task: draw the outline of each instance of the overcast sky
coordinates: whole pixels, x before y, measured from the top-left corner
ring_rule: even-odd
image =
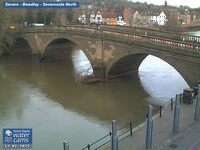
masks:
[[[184,5],[188,6],[192,8],[196,8],[200,7],[200,0],[167,0],[168,5],[178,6],[183,5]],[[141,2],[147,2],[149,4],[151,3],[159,5],[164,5],[165,0],[131,0],[134,2],[138,2],[136,1]]]

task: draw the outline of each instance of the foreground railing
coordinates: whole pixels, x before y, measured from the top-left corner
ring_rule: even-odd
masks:
[[[133,135],[136,130],[137,132],[137,126],[139,129],[139,125],[145,121],[148,116],[147,114],[147,116],[143,116],[138,119],[123,126],[118,129],[117,130],[117,136],[119,141],[124,139],[128,137]],[[95,141],[91,143],[86,145],[85,147],[81,148],[81,150],[96,150],[104,147],[108,147],[111,146],[112,138],[112,132],[110,131],[109,133]],[[174,106],[175,100],[175,98],[173,98],[168,101],[164,103],[161,105],[154,105],[153,116],[160,115],[158,116],[162,117],[162,112],[166,110],[171,108],[172,111]],[[181,95],[180,104],[182,103],[182,93]]]
[[[117,131],[118,135],[117,135],[119,139],[123,139],[133,134],[133,129],[145,120],[145,116],[141,117],[139,118],[141,119],[138,119],[125,125],[124,126],[119,128]],[[110,131],[109,133],[97,140],[92,143],[89,144],[80,150],[83,150],[98,149],[106,145],[107,143],[108,145],[111,141],[112,132]]]

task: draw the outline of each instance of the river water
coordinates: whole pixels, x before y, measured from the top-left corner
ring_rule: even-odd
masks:
[[[120,127],[127,123],[145,117],[148,104],[162,104],[166,102],[171,98],[188,86],[180,74],[172,67],[165,62],[153,56],[149,56],[142,62],[138,73],[134,73],[130,76],[117,79],[105,83],[85,84],[76,82],[74,77],[76,73],[92,73],[89,62],[81,50],[75,50],[72,57],[67,57],[66,60],[37,64],[31,62],[31,57],[22,55],[16,55],[0,58],[0,128],[33,128],[33,141],[32,150],[63,150],[62,142],[66,140],[70,142],[70,149],[77,150],[98,139],[108,133],[111,129],[111,122],[114,118]],[[0,142],[0,148],[3,144]]]

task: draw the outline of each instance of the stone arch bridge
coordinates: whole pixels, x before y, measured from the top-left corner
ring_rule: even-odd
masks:
[[[165,61],[175,68],[179,72],[189,85],[193,85],[200,80],[200,37],[174,33],[155,30],[151,30],[139,28],[118,27],[108,26],[101,26],[95,27],[72,25],[66,26],[57,26],[37,28],[19,28],[11,30],[11,31],[15,39],[24,39],[29,44],[33,58],[41,59],[45,58],[46,50],[47,46],[53,41],[60,39],[66,39],[79,46],[87,56],[93,68],[95,77],[104,79],[109,79],[126,74],[138,69],[138,68],[147,55],[153,55]]]

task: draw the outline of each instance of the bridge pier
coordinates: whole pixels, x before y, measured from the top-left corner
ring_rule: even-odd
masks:
[[[94,77],[97,79],[100,79],[102,81],[106,80],[105,77],[105,67],[104,66],[100,66],[98,67],[94,67],[93,70]]]
[[[32,54],[32,62],[35,63],[40,63],[41,61],[41,55],[39,54]]]

